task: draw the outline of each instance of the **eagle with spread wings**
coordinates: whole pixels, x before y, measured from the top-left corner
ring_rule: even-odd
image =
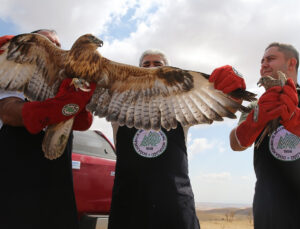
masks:
[[[78,78],[90,82],[95,82],[97,86],[89,103],[86,108],[96,115],[129,127],[158,130],[162,127],[166,129],[176,128],[178,121],[184,126],[222,121],[223,117],[236,118],[234,114],[235,110],[245,110],[246,108],[236,101],[233,97],[250,101],[254,99],[255,94],[242,90],[237,90],[227,95],[214,88],[213,84],[208,81],[209,75],[203,73],[167,66],[155,68],[143,68],[115,62],[103,57],[96,49],[104,44],[101,40],[90,34],[83,35],[76,40],[70,50],[60,49],[43,36],[38,34],[21,34],[14,37],[0,48],[4,51],[0,56],[0,89],[23,92],[28,99],[34,101],[40,101],[54,97],[58,90],[61,82],[66,78]]]

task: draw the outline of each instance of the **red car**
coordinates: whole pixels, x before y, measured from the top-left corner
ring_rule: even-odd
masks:
[[[104,215],[108,216],[110,208],[113,183],[114,181],[116,157],[115,153],[115,149],[111,142],[99,131],[87,130],[89,131],[74,131],[72,162],[74,184],[74,188],[78,212],[80,217],[88,215]]]

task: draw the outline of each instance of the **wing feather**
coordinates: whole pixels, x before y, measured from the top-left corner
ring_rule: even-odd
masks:
[[[171,128],[171,124],[169,122],[168,117],[171,112],[166,99],[163,97],[161,97],[160,100],[160,108],[159,106],[161,113],[161,124],[165,129],[170,130]]]
[[[192,125],[204,123],[208,123],[208,124],[212,123],[212,120],[216,120],[220,121],[223,119],[222,118],[215,115],[214,111],[212,111],[209,107],[204,104],[200,102],[199,97],[196,96],[195,93],[190,93],[186,95],[185,94],[185,99],[187,102],[189,108],[194,118],[193,123],[190,123],[190,125]]]
[[[30,100],[44,100],[55,95],[62,80],[66,77],[62,71],[67,52],[57,47],[44,36],[37,34],[22,34],[14,37],[2,47],[4,51],[0,56],[0,89],[18,91],[22,91]]]
[[[186,116],[186,111],[184,110],[185,108],[184,104],[182,102],[182,97],[177,95],[176,95],[174,99],[177,101],[178,106],[176,108],[178,112],[177,114],[179,114],[179,118],[178,121],[184,126],[188,126],[188,120]]]
[[[175,116],[177,121],[181,123],[181,124],[186,123],[187,123],[187,121],[183,114],[182,109],[175,95],[174,97],[170,97],[170,99],[173,105]],[[172,128],[176,128],[177,124],[177,122],[175,127],[173,126]]]
[[[161,126],[161,113],[159,107],[159,97],[157,96],[153,96],[150,101],[149,104],[149,114],[151,126],[151,128],[155,130],[159,130]]]
[[[176,128],[177,124],[176,115],[174,107],[172,101],[170,97],[165,97],[163,96],[160,100],[161,119],[161,124],[165,129],[169,130],[172,128]]]
[[[238,102],[227,95],[218,90],[214,90],[212,84],[210,89],[206,88],[203,88],[203,95],[204,93],[204,92],[208,95],[213,98],[214,102],[217,102],[219,106],[217,106],[219,107],[214,109],[219,112],[221,112],[224,108],[224,113],[219,114],[223,117],[233,118],[237,118],[236,117],[232,112],[235,110],[236,110],[244,109]],[[215,103],[212,103],[211,106],[215,105]]]
[[[134,98],[135,94],[136,93],[132,90],[129,90],[129,92],[128,96],[123,103],[121,109],[120,108],[120,113],[118,117],[118,122],[122,127],[126,122],[127,112]]]
[[[142,113],[143,109],[143,91],[140,92],[135,104],[134,114],[133,121],[134,119],[133,123],[134,121],[134,127],[138,129],[142,128],[142,125],[143,121],[142,123],[143,115]]]
[[[171,98],[169,97],[166,99],[167,103],[167,104],[169,107],[170,114],[169,112],[167,119],[170,125],[170,128],[175,129],[177,126],[177,122],[178,122],[176,118],[175,108]]]
[[[125,125],[129,127],[130,128],[132,128],[134,125],[134,119],[135,103],[137,102],[133,101],[135,102],[132,102],[128,108],[126,115]]]
[[[140,91],[136,92],[135,90],[130,104],[126,113],[126,118],[125,123],[127,126],[131,128],[132,127],[135,125],[135,113],[137,102],[140,97]]]
[[[214,121],[222,121],[223,117],[236,118],[233,112],[244,107],[230,97],[215,89],[212,84],[208,80],[207,75],[197,72],[184,70],[172,67],[148,68],[141,68],[115,62],[102,58],[103,71],[107,77],[105,80],[98,78],[100,88],[105,81],[105,86],[111,95],[111,101],[109,101],[109,108],[106,115],[108,120],[117,121],[121,125],[126,125],[130,127],[142,128],[147,129],[151,128],[156,130],[162,127],[167,129],[176,128],[178,121],[184,126],[187,126],[204,123],[211,123]],[[99,105],[97,109],[102,108]]]
[[[148,87],[144,92],[143,102],[142,111],[143,116],[142,119],[142,127],[146,129],[147,130],[151,129],[150,114],[150,97],[152,93],[150,89]]]
[[[123,102],[127,99],[129,94],[130,94],[130,91],[126,91],[122,93],[117,93],[113,94],[111,101],[108,108],[108,114],[110,114],[106,117],[107,121],[109,121],[116,122],[118,119],[119,114],[120,114]]]
[[[111,101],[111,96],[108,89],[105,88],[101,88],[97,87],[89,103],[88,105],[87,103],[86,109],[90,111],[96,115],[100,117],[106,117],[108,113],[108,107]]]
[[[177,98],[179,101],[182,107],[183,111],[183,113],[187,121],[187,124],[183,124],[186,126],[187,125],[193,125],[197,124],[197,120],[195,118],[191,109],[189,108],[192,106],[188,96],[184,93],[180,96],[178,94]]]

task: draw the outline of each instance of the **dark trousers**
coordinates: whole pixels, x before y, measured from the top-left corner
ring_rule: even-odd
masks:
[[[0,167],[0,180],[1,184],[0,193],[0,228],[3,229],[60,229],[78,229],[78,224],[77,213],[73,185],[71,161],[72,137],[70,137],[68,144],[64,153],[61,157],[55,160],[49,160],[44,157],[41,147],[44,132],[34,135],[28,133],[26,129],[22,127],[13,127],[4,125],[0,131],[1,160]]]

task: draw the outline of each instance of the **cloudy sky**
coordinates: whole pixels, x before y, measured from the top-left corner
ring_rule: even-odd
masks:
[[[256,86],[259,76],[260,61],[265,47],[270,43],[275,41],[293,44],[296,48],[300,49],[300,1],[292,0],[194,0],[87,0],[83,1],[75,0],[54,0],[50,1],[36,0],[0,0],[0,35],[25,33],[42,28],[53,28],[58,32],[63,49],[69,49],[78,36],[87,33],[91,33],[104,40],[104,45],[99,51],[104,56],[112,60],[134,65],[138,63],[139,56],[145,49],[154,48],[163,50],[169,58],[172,66],[204,72],[210,74],[214,68],[227,64],[232,65],[242,73],[246,81],[248,90],[261,93]],[[244,203],[251,204],[254,192],[255,178],[253,170],[253,148],[240,152],[235,152],[230,149],[228,137],[231,129],[236,125],[237,120],[225,120],[225,122],[208,125],[200,125],[191,128],[188,135],[189,165],[190,174],[196,202]],[[102,119],[95,119],[92,128],[101,130],[112,140],[112,131],[109,123]]]

